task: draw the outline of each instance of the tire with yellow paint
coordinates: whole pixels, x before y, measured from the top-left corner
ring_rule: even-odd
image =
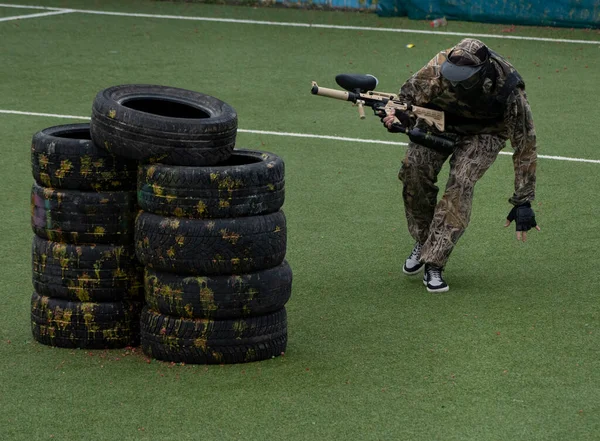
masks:
[[[35,340],[46,345],[67,348],[96,349],[108,349],[139,345],[139,321],[142,303],[126,301],[97,303],[89,302],[74,302],[42,296],[34,292],[31,299],[31,313],[32,333]]]
[[[287,229],[285,214],[281,211],[265,215],[223,219],[188,219],[173,217],[166,217],[140,211],[135,224],[135,238],[136,254],[139,261],[154,270],[204,276],[248,273],[275,267],[283,262],[286,252]]]
[[[34,233],[41,237],[52,241],[76,244],[124,244],[131,243],[133,236],[133,225],[137,209],[135,191],[83,192],[75,190],[60,190],[43,187],[34,182],[32,187],[31,198],[31,222]]]
[[[230,105],[214,97],[198,92],[165,86],[132,84],[115,86],[100,91],[95,97],[92,108],[91,125],[91,138],[97,145],[116,155],[145,163],[152,162],[177,165],[200,166],[212,165],[227,159],[233,150],[237,133],[237,113]]]
[[[136,187],[137,162],[120,158],[95,145],[91,140],[89,123],[54,126],[44,129],[38,132],[33,136],[31,150],[31,158],[33,177],[38,184],[46,187],[84,191],[101,191],[132,190]]]
[[[282,264],[272,268],[256,272],[225,276],[189,276],[157,271],[146,267],[144,281],[146,305],[163,314],[191,318],[230,319],[261,315],[281,309],[290,300],[292,285],[292,270],[285,260]]]
[[[287,342],[287,318],[285,308],[264,315],[233,320],[193,319],[165,315],[145,307],[141,316],[141,346],[144,353],[155,359],[179,363],[198,364],[227,364],[251,362],[273,358],[285,353]]]
[[[32,280],[34,289],[39,295],[72,301],[101,302],[111,302],[127,300],[143,301],[143,273],[136,259],[133,245],[126,246],[110,245],[75,245],[49,241],[34,235],[32,246]]]
[[[145,211],[156,214],[189,218],[223,218],[252,216],[276,212],[283,206],[285,193],[284,182],[285,171],[283,159],[272,153],[253,150],[236,149],[230,158],[216,165],[204,167],[171,166],[162,164],[144,165],[139,167],[138,182],[138,205]]]

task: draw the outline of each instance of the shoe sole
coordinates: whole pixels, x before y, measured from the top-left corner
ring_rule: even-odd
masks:
[[[427,291],[431,293],[441,293],[450,291],[448,285],[447,287],[435,289],[430,289],[432,288],[427,287]]]
[[[437,293],[448,292],[449,290],[449,286],[448,286],[441,288],[429,288],[426,281],[423,281],[423,283],[426,287],[428,292],[433,293]]]
[[[424,269],[424,265],[423,263],[418,269],[411,272],[407,271],[403,265],[403,273],[406,275],[411,276],[419,274]]]

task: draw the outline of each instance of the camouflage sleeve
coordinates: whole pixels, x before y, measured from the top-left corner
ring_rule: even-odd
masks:
[[[399,94],[400,99],[408,101],[415,105],[419,106],[430,102],[432,98],[439,95],[442,91],[442,84],[440,70],[443,63],[446,59],[447,51],[442,51],[435,56],[431,61],[417,72],[402,85]]]
[[[514,183],[515,189],[513,196],[508,201],[515,205],[534,200],[535,196],[537,154],[536,147],[536,134],[531,111],[525,91],[520,89],[510,97],[505,119],[511,144],[514,150],[513,161],[515,175],[515,179]]]

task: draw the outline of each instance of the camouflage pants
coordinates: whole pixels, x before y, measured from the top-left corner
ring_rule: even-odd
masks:
[[[399,173],[399,178],[403,183],[403,197],[409,232],[414,239],[422,244],[421,261],[444,267],[454,247],[469,223],[475,184],[493,163],[505,144],[506,139],[493,135],[475,135],[461,137],[454,152],[449,156],[411,142]],[[439,202],[437,201],[438,189],[436,185],[438,175],[447,158],[450,157],[450,172],[445,191]]]

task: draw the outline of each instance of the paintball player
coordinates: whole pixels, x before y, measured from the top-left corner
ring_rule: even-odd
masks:
[[[530,204],[535,195],[536,171],[536,135],[523,79],[510,63],[477,39],[466,38],[450,49],[442,51],[402,85],[399,96],[412,104],[444,111],[446,120],[446,131],[443,135],[456,141],[454,150],[441,152],[410,142],[399,173],[399,178],[403,184],[403,199],[409,232],[417,243],[403,265],[403,272],[408,275],[416,275],[424,268],[424,282],[429,292],[444,292],[449,290],[442,273],[453,248],[466,229],[470,219],[475,184],[492,164],[509,139],[514,150],[513,159],[515,177],[513,194],[509,201],[513,206],[507,217],[505,227],[515,220],[517,240],[525,241],[531,227],[539,230]],[[391,115],[379,114],[388,131],[397,132],[399,125],[410,128],[414,126],[437,132],[422,121],[399,111]],[[444,194],[438,203],[437,175],[450,157],[450,171]]]

